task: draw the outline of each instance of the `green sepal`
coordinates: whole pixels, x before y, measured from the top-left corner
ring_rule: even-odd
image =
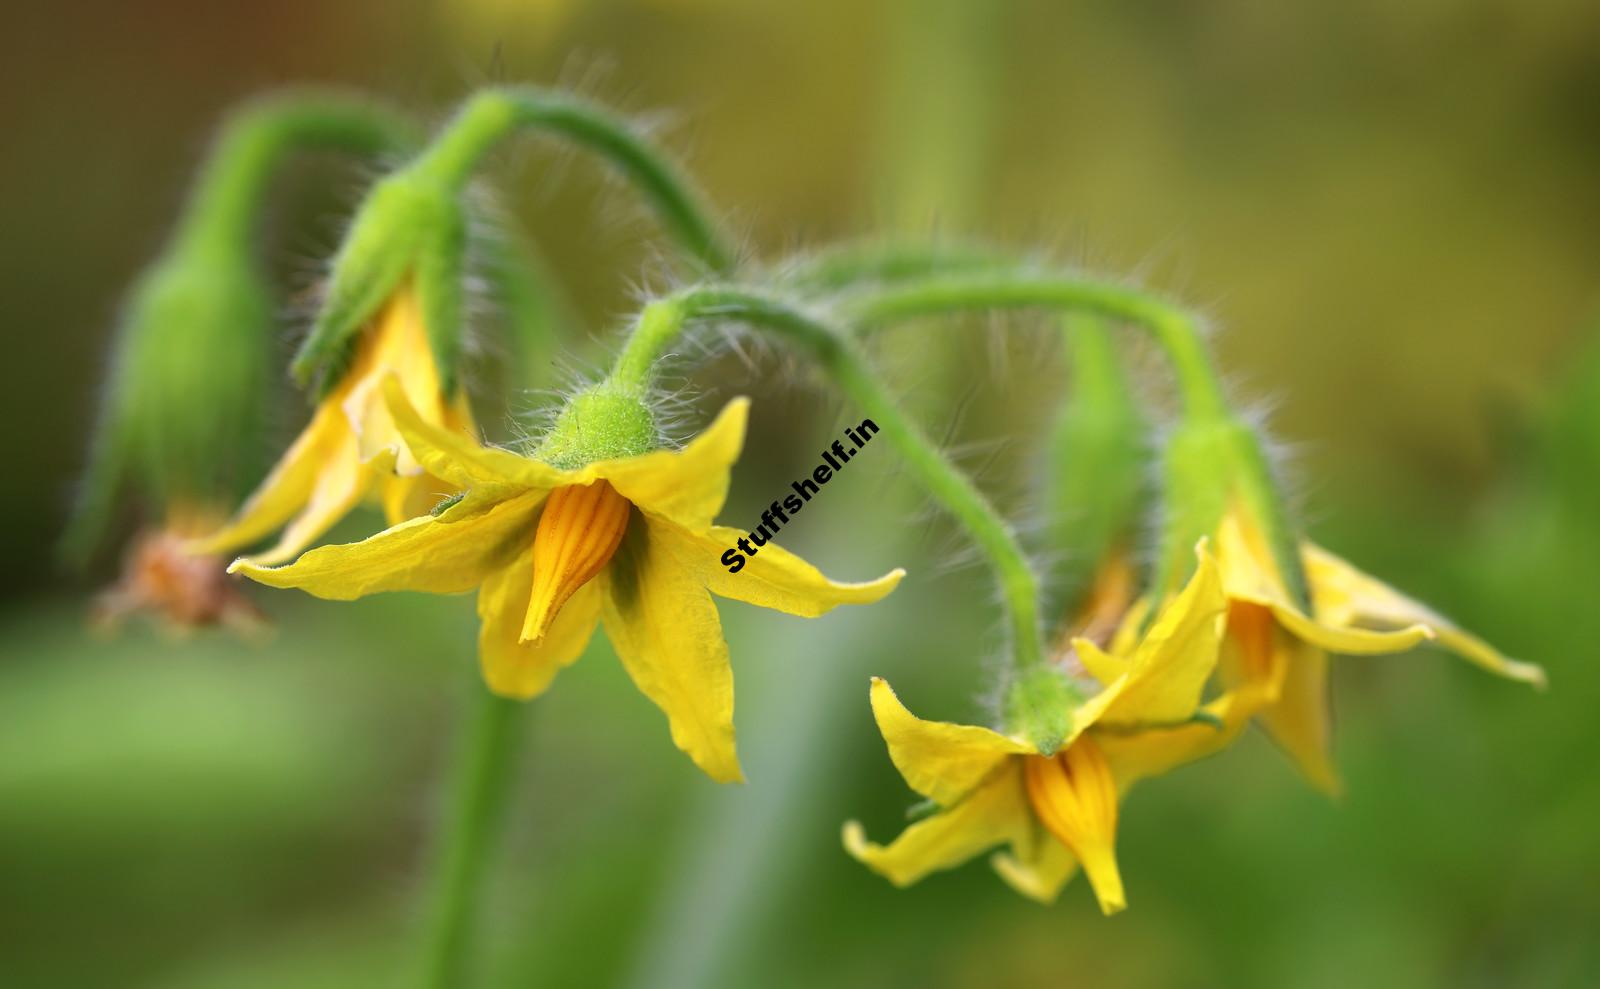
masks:
[[[179,501],[228,508],[260,470],[260,436],[266,409],[273,312],[266,280],[242,246],[236,251],[215,241],[167,253],[135,281],[119,328],[109,380],[79,500],[60,549],[66,563],[85,565],[99,542],[122,492],[158,510]]]
[[[1071,734],[1076,711],[1086,700],[1084,693],[1066,672],[1051,664],[1039,664],[1020,672],[1007,690],[1004,712],[1007,732],[1029,741],[1041,755],[1053,755]]]
[[[463,299],[466,269],[467,226],[461,212],[438,216],[435,231],[419,248],[415,274],[420,307],[430,346],[439,371],[441,391],[447,396],[455,394],[464,325],[464,304]]]
[[[554,424],[538,445],[533,456],[551,465],[565,469],[577,469],[594,462],[643,455],[661,447],[661,437],[656,418],[642,392],[608,379],[579,392],[570,399],[558,414]]]
[[[1161,578],[1155,586],[1175,591],[1186,579],[1193,564],[1193,548],[1200,538],[1213,535],[1225,513],[1237,503],[1264,534],[1285,587],[1293,601],[1304,608],[1310,603],[1298,545],[1298,535],[1272,473],[1258,431],[1233,416],[1209,415],[1183,420],[1171,431],[1165,451],[1166,515],[1161,562]]]
[[[459,249],[465,227],[457,197],[444,185],[408,167],[378,181],[363,203],[334,259],[325,297],[311,332],[290,365],[293,375],[303,385],[315,382],[317,396],[324,395],[337,384],[349,359],[356,335],[389,299],[407,275],[421,275],[416,269],[425,257],[436,268]],[[432,334],[460,333],[459,324],[428,330]],[[442,376],[453,377],[454,363],[440,368]]]

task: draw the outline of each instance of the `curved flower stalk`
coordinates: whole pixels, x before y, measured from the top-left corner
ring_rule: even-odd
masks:
[[[406,118],[357,96],[331,91],[291,90],[255,99],[229,114],[202,168],[169,243],[131,290],[116,342],[110,378],[78,505],[61,547],[72,564],[85,565],[103,538],[114,509],[127,499],[138,503],[146,530],[134,540],[121,581],[100,603],[101,616],[112,619],[137,611],[155,611],[177,626],[253,623],[254,610],[222,580],[222,559],[190,558],[184,542],[215,527],[233,506],[242,488],[259,476],[258,448],[267,399],[267,358],[273,327],[271,289],[256,254],[260,219],[272,180],[284,161],[298,151],[333,150],[366,155],[398,153],[418,137]]]
[[[431,423],[412,409],[400,384],[391,378],[386,391],[393,420],[425,469],[465,491],[461,499],[356,544],[316,548],[291,565],[273,570],[242,560],[233,568],[260,582],[342,601],[390,589],[454,594],[477,589],[481,627],[479,652],[485,678],[496,694],[525,699],[541,694],[559,671],[580,656],[601,623],[634,683],[668,716],[673,741],[716,781],[742,779],[734,747],[732,674],[712,594],[812,618],[841,604],[870,604],[893,590],[904,571],[861,584],[833,583],[808,564],[769,542],[739,575],[730,575],[717,559],[739,532],[712,524],[726,497],[730,468],[742,448],[748,402],[733,401],[707,431],[679,451],[658,449],[648,410],[634,398],[601,387],[576,398],[534,458],[481,446]]]
[[[1510,659],[1436,613],[1300,539],[1268,469],[1259,437],[1230,410],[1193,319],[1176,307],[1123,287],[1019,264],[1011,270],[959,271],[877,288],[841,303],[847,318],[867,330],[897,319],[962,309],[1039,307],[1092,313],[1137,324],[1155,336],[1172,364],[1182,401],[1180,420],[1167,442],[1166,535],[1156,587],[1175,589],[1187,569],[1185,548],[1208,536],[1216,547],[1230,606],[1220,678],[1263,699],[1260,721],[1316,785],[1332,793],[1340,785],[1331,763],[1327,653],[1366,654],[1402,652],[1430,639],[1497,675],[1542,687],[1546,679],[1540,667]]]
[[[1077,637],[1063,661],[1075,658],[1089,674],[1073,681],[1086,696],[1070,708],[1067,728],[1056,747],[1042,747],[1028,730],[1014,723],[1006,733],[912,717],[883,679],[875,679],[870,693],[874,712],[894,763],[911,787],[933,803],[935,810],[886,846],[869,843],[857,821],[846,823],[843,835],[848,852],[901,887],[1002,845],[1010,846],[990,859],[995,869],[1018,893],[1051,903],[1081,864],[1105,914],[1115,913],[1127,905],[1115,849],[1119,801],[1135,781],[1208,754],[1226,742],[1248,716],[1238,696],[1216,702],[1229,721],[1217,722],[1215,711],[1206,713],[1206,723],[1193,723],[1203,690],[1216,664],[1225,604],[1217,564],[1201,546],[1196,575],[1125,654],[1107,653],[1091,639]]]
[[[709,267],[732,264],[691,189],[659,154],[636,136],[628,123],[573,97],[535,90],[493,89],[476,94],[426,151],[373,187],[334,262],[327,296],[311,334],[294,360],[293,371],[302,382],[315,382],[320,398],[311,422],[266,481],[228,526],[195,544],[198,552],[224,552],[244,548],[283,526],[278,543],[252,558],[258,566],[274,565],[295,557],[364,499],[380,501],[390,526],[419,513],[456,489],[423,471],[391,424],[377,384],[392,373],[426,422],[471,438],[477,433],[458,378],[468,231],[464,189],[489,148],[517,128],[528,126],[548,129],[591,148],[618,166],[655,205],[691,255]]]

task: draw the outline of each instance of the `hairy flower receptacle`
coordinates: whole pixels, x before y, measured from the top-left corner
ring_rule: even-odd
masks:
[[[551,492],[536,528],[533,552],[533,581],[531,598],[520,637],[523,643],[540,641],[563,605],[611,560],[626,531],[632,505],[605,480],[590,484],[561,487]]]
[[[1122,910],[1126,905],[1121,878],[1115,856],[1115,839],[1118,811],[1116,783],[1107,760],[1095,742],[1087,735],[1079,737],[1068,749],[1052,757],[1031,756],[1024,759],[1024,774],[1028,798],[1040,822],[1076,856],[1093,886],[1103,912],[1108,915]]]

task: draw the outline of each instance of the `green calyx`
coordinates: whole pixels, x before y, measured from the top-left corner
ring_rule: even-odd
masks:
[[[1035,747],[1040,754],[1048,756],[1054,754],[1071,734],[1076,710],[1087,700],[1084,693],[1063,670],[1053,664],[1041,663],[1020,671],[1007,689],[1003,711],[1006,730],[1009,734],[1023,738]]]
[[[414,283],[444,393],[454,393],[461,346],[465,252],[468,226],[459,195],[450,184],[438,180],[426,169],[407,167],[380,180],[367,196],[333,262],[326,295],[311,332],[292,363],[292,373],[303,384],[316,383],[315,393],[320,397],[336,386],[351,356],[359,333],[409,277]]]
[[[61,548],[65,559],[78,566],[88,561],[123,490],[158,512],[177,503],[227,508],[259,469],[259,440],[267,402],[267,365],[273,329],[272,303],[264,278],[244,250],[224,250],[210,243],[205,249],[174,250],[145,272],[132,290],[120,330],[101,420],[75,515]]]
[[[608,380],[575,394],[559,413],[555,423],[536,448],[532,456],[555,467],[574,470],[595,462],[643,455],[661,447],[661,437],[655,416],[639,390]]]
[[[1275,482],[1258,432],[1234,416],[1200,416],[1181,422],[1169,436],[1165,453],[1166,497],[1166,526],[1158,587],[1176,592],[1193,562],[1193,547],[1200,538],[1214,535],[1225,513],[1237,507],[1266,538],[1284,586],[1296,604],[1308,605],[1308,592],[1298,549],[1297,533]]]

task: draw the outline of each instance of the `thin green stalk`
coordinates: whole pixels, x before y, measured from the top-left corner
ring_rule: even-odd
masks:
[[[691,319],[717,317],[747,322],[776,332],[804,348],[894,445],[921,484],[970,534],[993,566],[1006,605],[1017,667],[1026,670],[1044,662],[1038,614],[1036,577],[1013,531],[964,473],[955,468],[900,409],[851,338],[817,316],[752,288],[710,286],[687,290],[647,306],[615,367],[612,379],[630,387],[647,388],[658,358]]]
[[[487,858],[506,802],[507,784],[513,773],[518,712],[524,705],[496,695],[475,684],[472,711],[457,755],[432,874],[418,983],[428,989],[458,985],[471,938]]]
[[[255,240],[268,184],[284,157],[297,150],[329,149],[361,154],[398,153],[419,143],[421,132],[407,117],[357,95],[321,90],[289,90],[253,101],[230,115],[198,177],[174,238],[180,247],[202,250],[210,248],[243,249]]]
[[[416,165],[457,190],[467,182],[490,150],[517,130],[530,128],[558,134],[592,150],[618,169],[648,200],[666,230],[708,273],[728,273],[736,264],[737,252],[717,227],[701,197],[680,170],[639,133],[635,125],[605,109],[570,94],[527,87],[503,87],[482,90],[472,96]]]
[[[849,324],[868,330],[900,319],[972,309],[1026,308],[1077,309],[1135,323],[1150,332],[1165,352],[1175,372],[1186,418],[1225,417],[1228,409],[1217,374],[1200,335],[1196,320],[1181,309],[1120,285],[1043,272],[1009,272],[962,274],[930,278],[921,283],[890,285],[841,304]]]

